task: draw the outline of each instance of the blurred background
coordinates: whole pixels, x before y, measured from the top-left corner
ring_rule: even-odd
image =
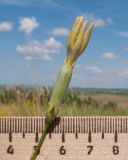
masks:
[[[58,0],[0,0],[0,115],[20,115],[24,116],[39,115],[45,114],[48,100],[49,100],[55,80],[66,55],[66,42],[68,34],[76,17],[79,16],[84,16],[88,21],[88,26],[91,21],[93,21],[95,25],[89,44],[83,55],[79,59],[74,69],[73,76],[71,81],[69,90],[65,97],[61,107],[61,115],[124,115],[128,115],[128,31],[128,0],[97,0],[99,1],[91,0],[90,1],[84,0],[64,0],[66,1]]]

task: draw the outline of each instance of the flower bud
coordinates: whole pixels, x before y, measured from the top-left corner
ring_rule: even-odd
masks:
[[[77,59],[82,53],[85,49],[86,48],[90,38],[91,34],[94,24],[95,23],[91,23],[87,30],[85,31],[87,21],[85,21],[83,17],[77,17],[75,22],[74,23],[74,24],[69,34],[69,36],[67,42],[67,56],[66,61],[71,65],[75,63]]]

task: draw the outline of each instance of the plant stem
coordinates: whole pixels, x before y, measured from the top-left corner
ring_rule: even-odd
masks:
[[[58,113],[58,108],[57,108],[61,102],[61,101],[63,98],[65,93],[68,88],[72,75],[74,65],[77,59],[81,54],[83,52],[87,45],[94,25],[93,23],[91,24],[86,32],[84,32],[86,24],[83,17],[78,17],[75,22],[73,27],[69,35],[67,46],[67,56],[61,69],[58,75],[58,77],[56,81],[50,101],[48,105],[48,111],[47,122],[44,131],[42,131],[42,135],[40,139],[37,147],[35,151],[33,151],[32,155],[30,160],[35,160],[37,156],[37,154],[40,149],[45,138],[47,134],[48,129],[54,119]]]
[[[46,119],[47,121],[46,122],[44,131],[42,131],[42,134],[37,146],[38,147],[34,150],[33,150],[30,160],[35,160],[38,154],[38,152],[39,152],[42,145],[44,141],[47,134],[49,128],[52,123],[52,122],[56,116],[53,117],[47,118]]]
[[[31,156],[31,159],[29,160],[35,160],[42,145],[44,141],[47,134],[48,129],[52,123],[52,122],[58,113],[58,108],[57,108],[63,97],[66,90],[67,90],[69,83],[71,79],[73,69],[73,65],[71,65],[67,64],[66,60],[62,67],[58,75],[58,77],[55,84],[52,95],[50,99],[50,101],[48,105],[48,115],[46,117],[47,120],[44,131],[42,131],[42,134],[36,149],[33,152]]]

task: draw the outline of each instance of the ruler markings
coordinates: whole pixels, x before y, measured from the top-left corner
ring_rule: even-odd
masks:
[[[4,128],[3,129],[5,133],[5,118],[3,119],[4,123]]]
[[[28,124],[27,122],[28,128],[28,133],[32,133],[31,130],[31,117],[28,117]]]
[[[86,119],[86,123],[85,127],[87,128],[87,132],[85,133],[88,133],[89,129],[88,128],[89,124],[88,123],[88,116]]]
[[[52,125],[53,125],[53,131],[54,133],[57,133],[56,127],[55,127],[56,126],[56,119],[53,120]],[[62,127],[63,127],[63,124]],[[64,121],[62,120],[62,121]],[[62,122],[62,123],[64,123]]]
[[[73,116],[72,118],[72,133],[74,133],[74,126],[73,123],[74,125],[73,120]]]
[[[112,131],[113,129],[112,124],[112,120],[109,118],[110,129],[110,133],[114,133]]]
[[[81,119],[83,119],[83,126],[84,132],[83,133],[87,132],[86,131],[85,126],[84,128],[85,124],[85,117]]]
[[[28,117],[27,122],[27,127],[28,131],[26,132],[30,133],[30,117]]]
[[[12,142],[12,132],[9,132],[9,142]]]
[[[91,130],[89,130],[88,135],[88,143],[91,143],[92,139],[91,134]]]
[[[94,117],[88,119],[90,119],[91,132],[95,131],[92,129],[94,129],[93,125],[94,121]]]
[[[97,125],[100,127],[99,124],[99,119],[96,117],[94,117],[94,124],[93,122],[94,129],[94,133],[98,133],[99,131]]]
[[[105,116],[105,133],[109,133],[108,128],[107,122],[107,118]]]
[[[95,125],[94,127],[95,122],[93,122],[98,120],[94,118],[96,117],[92,117],[91,119],[90,117],[90,124],[92,125],[91,128],[92,128],[91,131],[92,133],[96,133],[95,130]]]
[[[35,143],[38,143],[39,138],[38,133],[40,132],[36,131],[35,136]]]
[[[5,132],[7,132],[7,120],[5,116]]]
[[[65,132],[63,132],[62,135],[62,143],[66,142],[65,141]]]
[[[126,128],[125,133],[127,133],[127,118],[125,118],[125,126]]]
[[[100,133],[104,131],[104,133],[115,133],[116,130],[118,134],[119,133],[128,133],[128,118],[126,117],[73,117],[65,117],[59,118],[57,117],[54,121],[51,126],[51,131],[54,133],[63,133],[63,131],[66,133],[76,133],[76,131],[79,133],[89,133],[90,130],[93,133]],[[45,122],[45,118],[43,117],[0,117],[0,133],[8,133],[10,132],[15,133],[19,133],[23,132],[28,133],[35,133],[37,130],[40,134],[42,131],[42,127],[44,130]],[[60,120],[60,124],[59,122]]]
[[[69,118],[69,124],[68,129],[69,127],[69,133],[73,132],[72,131],[71,124],[72,126],[71,122],[71,118]]]
[[[15,127],[16,133],[21,133],[19,132],[19,128],[18,122],[19,118],[17,118],[17,120],[15,116]],[[16,127],[17,125],[18,127]]]
[[[39,133],[41,133],[41,128],[40,127],[41,127],[40,123],[41,125],[41,119],[39,118]]]
[[[58,122],[59,121],[58,118],[59,117],[55,118],[55,123],[56,133],[59,133]],[[64,126],[63,127],[64,129]]]
[[[112,118],[112,133],[113,133],[115,129],[114,126],[115,125],[114,122],[114,118]]]
[[[85,133],[84,124],[84,120],[81,116],[82,124],[82,133]]]
[[[21,125],[23,123],[20,123],[21,119],[21,117],[18,118],[19,131],[21,134],[22,130]]]
[[[69,128],[71,134],[72,132],[72,118],[69,118]]]
[[[38,132],[38,117],[35,117],[35,131]],[[35,133],[35,132],[34,131],[34,133]]]
[[[75,134],[75,138],[78,139],[78,132],[76,130]]]
[[[116,144],[118,141],[118,134],[116,129],[115,131],[114,140]]]
[[[96,117],[93,117],[93,133],[97,133],[96,126],[96,122],[98,122]]]
[[[72,117],[70,117],[70,133],[72,133]]]
[[[78,128],[77,132],[80,133],[80,128],[79,117],[77,117],[77,130]]]
[[[102,132],[102,136],[101,136],[103,140],[104,138],[104,129]]]
[[[126,131],[125,120],[122,116],[122,119],[124,127],[122,126],[124,134]]]
[[[62,133],[62,124],[63,124],[61,119],[60,124],[60,133]],[[68,122],[67,121],[67,123],[68,123]],[[67,125],[68,127],[68,124]],[[68,131],[68,128],[67,129]]]
[[[99,133],[100,132],[102,132],[102,124],[101,117],[98,117],[100,125]]]
[[[73,133],[75,133],[75,127],[74,127],[75,125],[75,121],[73,120],[72,124],[73,122],[72,126],[73,124]],[[65,130],[65,132],[66,132],[66,131]]]
[[[68,125],[69,129],[69,133],[71,133],[71,118],[69,118],[69,127]]]
[[[35,118],[33,118],[33,134],[35,131]]]
[[[109,118],[111,117],[108,117],[107,121],[108,131],[106,132],[110,133],[110,125]]]
[[[119,120],[118,117],[116,122],[117,124],[116,125],[116,129],[119,134],[120,131]]]
[[[23,120],[23,132],[26,133],[26,128],[25,121],[25,117]]]
[[[78,133],[80,133],[80,124],[79,117],[77,117],[77,125]]]
[[[127,124],[128,126],[127,120],[127,116],[126,118],[126,134],[128,131],[127,127],[128,128]]]
[[[11,117],[10,119],[11,123],[11,132],[16,132],[15,129],[15,117]],[[11,119],[12,119],[12,120],[11,121]]]
[[[14,129],[17,134],[18,132],[17,131],[18,129],[17,120],[15,116],[14,118]]]
[[[82,117],[80,117],[81,121],[81,133],[85,133],[84,132],[83,120]]]
[[[123,133],[123,126],[122,128],[123,124],[123,120],[121,116],[121,133]],[[124,127],[125,127],[125,126],[124,125]]]
[[[127,124],[128,117],[120,117],[122,116],[114,117],[109,117],[105,116],[101,117],[95,116],[97,117],[57,117],[53,122],[48,131],[48,136],[46,140],[47,144],[45,143],[43,144],[47,145],[41,149],[39,156],[39,159],[43,155],[49,152],[52,156],[62,156],[62,159],[68,159],[69,154],[73,154],[72,157],[80,153],[83,155],[84,153],[89,156],[93,159],[94,158],[99,159],[96,156],[101,153],[101,156],[107,152],[110,154],[110,157],[115,156],[115,160],[118,156],[117,160],[124,155],[124,159],[128,159],[127,153],[126,149],[128,145],[127,144],[128,122]],[[23,151],[22,146],[26,147],[31,144],[31,148],[35,146],[35,143],[39,143],[39,134],[45,126],[46,120],[44,117],[0,117],[0,136],[1,140],[0,151],[0,156],[5,154],[9,157],[14,156],[19,154],[21,150]],[[18,133],[22,133],[22,138],[27,138],[23,142]],[[2,138],[7,136],[7,142]],[[34,142],[30,141],[34,136]],[[102,153],[99,151],[105,148]],[[52,148],[46,146],[50,144]],[[24,145],[19,145],[20,143],[24,143]],[[29,144],[25,145],[26,142],[29,142]],[[71,138],[72,134],[75,137]],[[6,147],[6,149],[3,153],[3,151]],[[8,133],[6,134],[4,136],[4,133]],[[51,139],[49,142],[47,140]],[[84,157],[89,160],[89,158]],[[102,147],[99,145],[102,144]],[[48,150],[45,148],[48,147]],[[29,134],[26,136],[24,135]],[[100,132],[100,137],[99,135]],[[13,154],[12,152],[13,149]],[[77,160],[77,155],[76,158]]]
[[[63,127],[62,129],[63,125],[63,117],[62,120],[60,122],[61,129],[60,127],[60,133],[62,133]],[[55,131],[55,133],[56,133],[56,132]]]
[[[111,134],[113,129],[112,126],[112,121],[109,117],[110,128],[110,132]]]
[[[122,116],[119,120],[120,132],[121,134],[122,132]]]

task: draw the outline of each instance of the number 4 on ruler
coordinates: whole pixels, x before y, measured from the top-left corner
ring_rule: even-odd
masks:
[[[8,145],[10,146],[7,148],[7,153],[10,154],[14,154],[14,149],[12,145]]]

